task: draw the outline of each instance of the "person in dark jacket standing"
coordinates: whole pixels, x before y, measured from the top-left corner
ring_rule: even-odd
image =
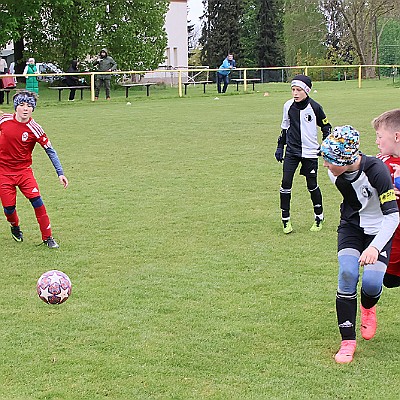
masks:
[[[108,72],[115,71],[117,67],[117,64],[113,58],[109,56],[107,51],[104,47],[99,54],[99,59],[93,64],[98,66],[98,72]],[[98,100],[99,95],[101,86],[104,85],[106,92],[106,99],[110,101],[110,90],[111,74],[100,74],[96,75],[95,86],[95,100]]]
[[[303,75],[296,75],[291,82],[292,98],[285,103],[283,109],[283,117],[281,125],[281,134],[278,139],[278,145],[275,154],[276,160],[283,163],[283,176],[280,191],[280,206],[282,215],[283,231],[286,235],[293,230],[290,218],[290,210],[291,194],[294,175],[296,170],[301,162],[300,174],[305,176],[308,190],[311,196],[314,210],[314,222],[310,230],[316,232],[322,229],[323,216],[322,195],[317,182],[318,156],[319,151],[318,132],[317,127],[321,128],[323,140],[330,134],[331,126],[320,104],[309,97],[312,85],[310,77]],[[286,149],[284,157],[284,148],[286,144]]]
[[[78,76],[74,75],[66,75],[66,84],[69,86],[79,86],[79,80]],[[70,67],[68,68],[67,73],[78,73],[78,61],[76,60],[72,60],[71,63]],[[69,97],[69,101],[74,101],[74,100],[76,89],[71,87]]]
[[[4,58],[0,56],[0,75],[6,74],[7,72],[7,64],[5,59],[2,59]],[[4,91],[0,91],[0,104],[3,104],[4,102]],[[1,77],[0,79],[0,87],[1,89],[4,87],[3,84]]]

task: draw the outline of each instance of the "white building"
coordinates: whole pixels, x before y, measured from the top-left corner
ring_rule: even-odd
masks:
[[[178,81],[178,76],[177,69],[187,69],[188,65],[188,44],[187,21],[187,0],[170,0],[169,10],[167,12],[164,26],[167,34],[167,47],[165,51],[165,61],[159,65],[158,72],[152,72],[146,73],[142,80],[143,81],[162,82],[172,84],[176,84]],[[182,79],[187,80],[187,73],[183,73]]]
[[[168,41],[165,56],[165,61],[164,65],[174,68],[187,68],[188,64],[188,45],[187,22],[187,0],[170,0],[170,6],[166,16],[165,27],[168,39]]]

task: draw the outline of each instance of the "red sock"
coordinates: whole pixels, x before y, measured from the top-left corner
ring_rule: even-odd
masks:
[[[42,236],[42,240],[46,240],[49,236],[52,236],[50,221],[49,217],[48,217],[46,209],[44,205],[41,206],[36,208],[34,208],[37,220],[39,224],[40,229]]]
[[[15,211],[11,214],[7,214],[5,213],[6,218],[9,223],[13,226],[19,226],[19,218],[16,210],[13,210]]]

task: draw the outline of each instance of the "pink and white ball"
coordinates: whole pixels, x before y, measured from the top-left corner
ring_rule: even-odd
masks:
[[[71,294],[72,286],[71,281],[67,275],[61,271],[56,270],[52,270],[42,274],[38,280],[37,285],[37,292],[39,297],[45,302],[49,304],[60,304],[64,302],[68,299]]]

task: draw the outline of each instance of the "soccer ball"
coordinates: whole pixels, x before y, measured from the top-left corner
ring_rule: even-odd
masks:
[[[37,292],[39,297],[45,302],[49,304],[60,304],[66,301],[69,297],[71,293],[72,285],[70,280],[68,276],[64,273],[60,271],[56,270],[52,270],[42,274],[37,283]]]

